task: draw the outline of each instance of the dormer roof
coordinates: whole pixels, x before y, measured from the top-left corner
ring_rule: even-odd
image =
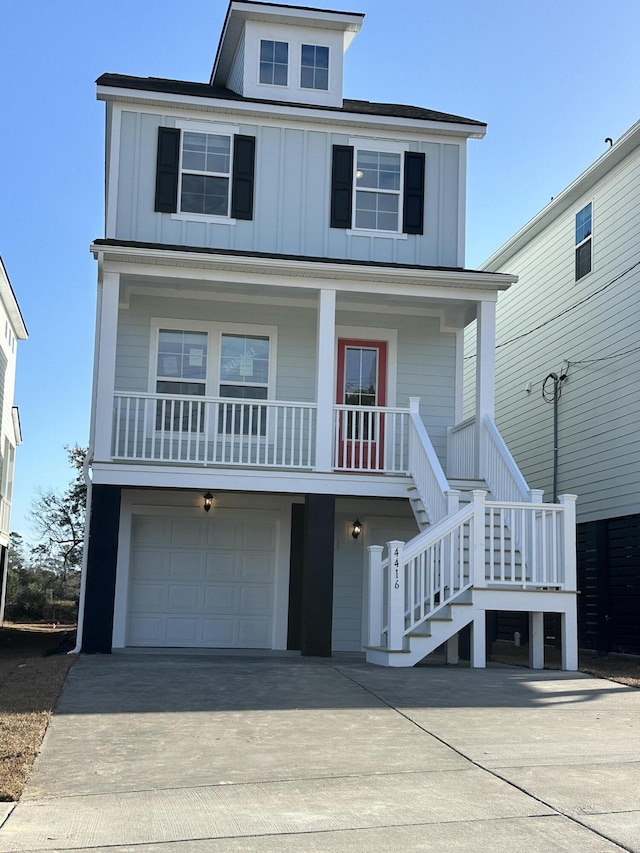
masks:
[[[223,87],[227,85],[229,75],[247,20],[256,21],[269,24],[273,23],[338,31],[344,33],[344,46],[345,50],[362,26],[364,14],[360,13],[334,11],[309,7],[259,2],[259,0],[230,0],[210,79],[211,85]]]

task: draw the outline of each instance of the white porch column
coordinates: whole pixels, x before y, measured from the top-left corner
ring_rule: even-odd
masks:
[[[317,377],[316,414],[316,458],[315,471],[333,471],[333,460],[332,456],[334,428],[334,407],[336,331],[335,319],[336,301],[336,291],[323,289],[319,292],[318,305]]]
[[[115,385],[116,348],[117,334],[120,274],[104,271],[99,290],[99,308],[97,320],[97,334],[95,350],[96,365],[94,409],[93,413],[94,435],[94,459],[103,461],[111,459],[111,446],[113,415],[113,397]]]
[[[561,613],[561,634],[562,656],[562,669],[568,671],[576,671],[578,668],[578,642],[577,619],[577,603],[576,596],[570,596],[565,611]]]
[[[544,612],[529,612],[529,666],[533,669],[544,669]]]
[[[388,565],[388,590],[387,595],[388,605],[388,623],[387,648],[391,651],[402,651],[404,643],[405,607],[405,577],[403,559],[404,542],[397,540],[387,542]]]
[[[367,548],[369,555],[369,580],[368,635],[368,645],[375,647],[380,646],[383,626],[383,587],[382,558],[383,546],[372,545]]]
[[[476,396],[475,400],[476,428],[475,447],[476,475],[481,479],[484,475],[481,453],[482,420],[488,415],[493,420],[495,411],[495,366],[496,324],[496,302],[481,301],[478,306],[477,315],[476,361]]]
[[[470,663],[472,668],[486,668],[486,611],[483,610],[478,612],[471,623],[471,659]]]

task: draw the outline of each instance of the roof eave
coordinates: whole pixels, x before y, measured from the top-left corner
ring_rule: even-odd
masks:
[[[494,270],[503,266],[526,245],[543,231],[559,216],[586,194],[590,189],[634,150],[640,146],[640,121],[638,121],[612,146],[557,196],[552,199],[545,207],[479,266],[479,270]]]

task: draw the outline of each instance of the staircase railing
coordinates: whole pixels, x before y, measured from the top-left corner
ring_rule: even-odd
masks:
[[[410,409],[408,443],[408,470],[413,479],[415,487],[425,509],[430,523],[435,524],[447,515],[448,509],[448,502],[447,493],[450,487],[439,460],[428,435],[419,413],[419,398],[410,398]]]
[[[575,495],[563,495],[558,504],[486,501],[486,491],[474,491],[471,503],[414,538],[407,544],[401,541],[387,542],[387,558],[382,560],[383,546],[369,546],[369,645],[376,647],[383,645],[390,651],[401,651],[405,646],[406,638],[445,606],[452,604],[469,588],[576,590],[575,541]],[[525,559],[512,530],[516,531],[531,559]]]
[[[447,470],[449,477],[464,479],[474,479],[478,477],[476,461],[476,418],[473,416],[449,428],[447,432]]]
[[[529,487],[492,418],[484,417],[480,425],[480,477],[485,480],[493,497],[500,501],[522,501],[526,502],[531,500],[531,493]]]

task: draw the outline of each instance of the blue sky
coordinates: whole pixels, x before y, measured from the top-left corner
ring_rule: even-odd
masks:
[[[87,247],[103,230],[104,106],[95,101],[95,79],[103,72],[208,81],[227,1],[112,0],[108,5],[76,0],[5,3],[0,36],[0,249],[31,336],[19,348],[16,402],[20,409],[24,443],[18,454],[12,527],[31,539],[27,514],[38,487],[64,487],[70,474],[63,445],[87,442],[95,312],[96,267]],[[468,180],[467,267],[477,266],[605,150],[605,137],[617,138],[640,117],[638,100],[640,9],[639,0],[537,0],[536,4],[513,0],[361,0],[345,3],[319,0],[308,5],[365,12],[365,24],[346,55],[345,96],[363,99],[414,104],[483,120],[490,126],[486,139],[469,143]]]

